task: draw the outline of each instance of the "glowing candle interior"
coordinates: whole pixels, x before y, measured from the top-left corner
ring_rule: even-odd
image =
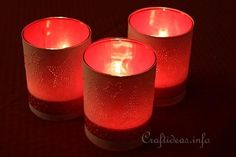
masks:
[[[57,17],[55,18],[48,18],[36,21],[27,26],[24,30],[24,31],[23,35],[26,41],[35,46],[39,48],[52,49],[61,49],[75,46],[79,44],[85,40],[89,35],[89,30],[87,26],[83,23],[77,20],[75,20],[68,18],[63,18]]]
[[[187,32],[191,29],[193,25],[193,21],[189,18],[189,16],[184,13],[177,10],[167,8],[163,8],[159,7],[161,8],[153,8],[141,10],[136,12],[135,14],[131,15],[130,22],[135,29],[141,33],[142,33],[153,36],[160,37],[170,37],[177,36],[183,34]]]
[[[120,42],[122,43],[113,43],[113,46],[118,49],[117,50],[114,50],[115,54],[114,52],[111,56],[111,64],[110,62],[107,66],[108,72],[109,73],[113,75],[123,76],[128,75],[128,70],[131,71],[132,71],[129,67],[130,62],[133,58],[133,53],[129,50],[132,49],[133,45],[130,43]],[[123,50],[118,50],[122,47],[127,47],[127,48],[124,53],[118,51],[122,51]]]
[[[85,55],[86,62],[96,70],[103,73],[116,76],[127,76],[136,74],[146,70],[154,62],[155,58],[155,56],[153,59],[153,55],[151,50],[146,50],[146,48],[136,44],[121,40],[112,40],[103,43],[95,46],[88,49]],[[142,56],[142,52],[148,53]]]

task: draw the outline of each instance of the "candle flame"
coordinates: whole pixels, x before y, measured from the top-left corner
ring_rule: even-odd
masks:
[[[109,71],[111,74],[115,74],[121,76],[125,75],[127,72],[126,68],[124,67],[123,66],[121,61],[114,61],[113,62],[112,61],[110,65],[109,69],[110,67]]]
[[[168,35],[168,29],[162,28],[160,29],[159,30],[155,35],[159,37],[167,37]]]
[[[69,47],[69,44],[66,42],[62,43],[61,42],[60,46],[62,49],[65,48]]]

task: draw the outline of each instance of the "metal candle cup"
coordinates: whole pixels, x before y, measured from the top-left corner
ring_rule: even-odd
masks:
[[[90,45],[84,53],[83,62],[84,92],[84,109],[86,118],[85,129],[86,134],[90,141],[102,148],[110,150],[127,150],[138,146],[142,144],[141,137],[144,131],[152,114],[154,94],[154,87],[156,63],[155,51],[151,47],[133,40],[121,38],[106,38],[98,41]]]
[[[91,30],[87,25],[78,20],[64,17],[49,17],[32,22],[23,29],[22,33],[22,37],[27,84],[29,93],[29,105],[32,112],[42,119],[53,120],[61,120],[74,118],[82,114],[83,109],[82,102],[83,104],[82,73],[82,59],[83,53],[86,48],[91,42]]]
[[[191,50],[192,35],[193,31],[194,21],[190,16],[183,12],[175,9],[162,7],[152,7],[138,10],[134,12],[129,16],[128,23],[128,38],[137,40],[147,44],[151,46],[156,50],[157,56],[157,69],[155,85],[156,91],[156,100],[155,105],[160,106],[166,106],[178,103],[184,98],[185,92],[185,86],[188,73]]]

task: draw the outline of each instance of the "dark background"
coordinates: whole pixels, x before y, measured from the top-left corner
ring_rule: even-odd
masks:
[[[8,157],[12,156],[17,157],[65,157],[88,156],[156,156],[164,157],[169,156],[235,156],[236,148],[236,118],[235,114],[236,64],[236,54],[235,31],[236,27],[232,24],[236,19],[235,6],[231,2],[226,0],[221,2],[205,0],[206,1],[197,0],[193,1],[181,0],[112,0],[108,1],[100,0],[16,0],[3,0],[0,6],[0,80],[0,157]],[[147,6],[164,6],[176,8],[184,11],[191,15],[194,19],[195,23],[192,52],[187,91],[187,95],[183,102],[176,106],[163,109],[155,109],[152,121],[152,136],[157,138],[161,132],[183,138],[200,137],[203,132],[205,132],[211,143],[204,146],[201,150],[198,144],[186,145],[169,144],[160,149],[154,144],[146,144],[142,147],[135,150],[124,152],[112,152],[101,150],[89,142],[84,133],[83,122],[83,118],[62,122],[56,122],[44,121],[38,118],[30,112],[27,102],[27,92],[23,59],[23,53],[20,34],[23,27],[34,20],[50,16],[65,16],[79,19],[91,26],[93,33],[93,40],[109,36],[126,36],[127,32],[127,17],[132,11]]]

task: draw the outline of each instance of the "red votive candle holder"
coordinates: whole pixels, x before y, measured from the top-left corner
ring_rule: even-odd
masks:
[[[154,94],[154,87],[156,63],[155,51],[150,47],[142,43],[132,40],[121,38],[107,38],[98,41],[90,45],[84,53],[83,62],[84,90],[84,108],[86,120],[85,123],[85,131],[86,135],[91,142],[102,148],[110,150],[125,150],[134,148],[142,144],[141,137],[146,128],[152,114]]]
[[[178,103],[184,98],[185,94],[185,86],[188,73],[191,50],[192,35],[193,31],[194,23],[193,19],[188,15],[182,11],[170,8],[162,7],[151,7],[149,8],[144,8],[136,11],[131,14],[128,19],[128,38],[137,40],[150,45],[156,50],[157,56],[157,68],[155,86],[156,90],[155,95],[155,105],[160,106],[166,106]]]
[[[29,105],[32,112],[42,119],[53,120],[62,120],[74,118],[82,114],[83,110],[82,71],[82,59],[83,53],[86,48],[91,42],[91,30],[87,25],[80,21],[75,19],[63,17],[49,17],[32,22],[23,29],[22,33],[22,37],[27,84],[29,93]]]

